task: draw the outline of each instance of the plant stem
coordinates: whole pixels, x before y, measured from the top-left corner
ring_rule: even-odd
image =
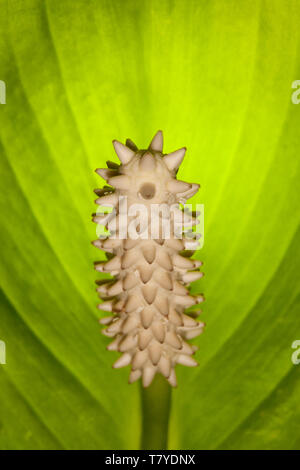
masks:
[[[141,449],[146,450],[159,450],[166,449],[168,437],[168,429],[170,409],[171,399],[171,388],[166,379],[159,374],[157,374],[153,382],[149,388],[142,388],[142,428]]]

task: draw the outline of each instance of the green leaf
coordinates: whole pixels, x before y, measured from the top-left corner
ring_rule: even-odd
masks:
[[[1,17],[0,56],[0,79],[6,82],[6,105],[0,105],[0,143],[2,186],[1,207],[1,301],[0,338],[6,345],[6,364],[0,364],[0,449],[95,449],[129,449],[163,447],[183,449],[244,449],[275,448],[296,449],[300,447],[299,366],[292,364],[292,342],[300,339],[299,290],[299,122],[300,105],[292,104],[292,83],[300,77],[300,4],[298,0],[231,0],[224,2],[213,0],[123,0],[75,1],[0,0]],[[89,242],[97,237],[89,215],[95,211],[93,189],[102,183],[92,170],[115,158],[111,140],[131,138],[143,148],[159,128],[164,130],[166,153],[186,145],[188,150],[178,178],[200,183],[202,189],[193,202],[205,204],[205,243],[196,256],[205,261],[205,278],[193,284],[193,291],[206,293],[202,317],[207,324],[205,333],[193,342],[200,347],[196,355],[200,365],[197,369],[177,368],[179,388],[171,392],[158,381],[144,393],[139,384],[127,385],[128,370],[112,370],[111,365],[118,354],[106,351],[107,340],[100,333],[93,261],[102,256]]]

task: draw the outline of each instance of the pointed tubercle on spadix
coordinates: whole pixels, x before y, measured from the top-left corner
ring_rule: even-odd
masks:
[[[161,130],[159,130],[155,135],[152,140],[149,146],[149,150],[160,152],[164,151],[163,150],[163,134]]]
[[[135,153],[132,149],[118,141],[117,140],[113,140],[113,145],[116,153],[118,157],[122,164],[124,164],[124,165],[130,162]]]
[[[182,162],[185,155],[186,149],[185,147],[182,148],[177,150],[171,153],[164,156],[163,160],[164,162],[167,166],[169,170],[177,170]]]

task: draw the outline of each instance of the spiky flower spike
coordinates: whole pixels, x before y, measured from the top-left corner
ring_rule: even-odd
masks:
[[[128,139],[125,145],[115,140],[113,144],[121,165],[107,161],[108,168],[95,170],[111,185],[95,191],[101,197],[96,200],[97,205],[114,207],[113,214],[94,216],[94,222],[108,227],[108,220],[114,219],[116,229],[105,239],[98,239],[92,244],[108,253],[108,261],[95,264],[95,269],[101,272],[109,272],[114,278],[99,282],[98,292],[105,301],[98,306],[100,310],[111,312],[111,316],[101,319],[100,323],[107,326],[103,331],[104,335],[115,339],[108,345],[107,350],[118,351],[123,353],[114,364],[113,368],[120,368],[131,364],[129,384],[142,377],[143,386],[148,387],[158,371],[165,376],[172,386],[176,386],[175,364],[179,363],[188,366],[196,366],[197,362],[192,356],[197,348],[184,341],[202,334],[204,323],[194,320],[199,312],[194,312],[194,318],[184,313],[185,309],[204,301],[203,295],[191,296],[186,285],[204,275],[197,268],[203,263],[189,259],[198,242],[186,236],[178,238],[175,228],[174,212],[182,214],[179,203],[183,204],[198,191],[200,185],[187,183],[176,179],[176,174],[185,154],[185,147],[163,156],[163,134],[159,130],[151,142],[147,150],[138,150],[134,143]],[[149,224],[143,233],[149,235],[154,225],[157,235],[153,237],[140,235],[133,237],[129,235],[129,227],[138,217],[133,207],[142,208],[142,212]],[[161,204],[168,208],[175,205],[175,212],[165,211],[154,224],[151,206]],[[189,215],[184,225],[193,226],[199,221]],[[170,233],[166,237],[163,229],[165,222],[169,222]],[[125,211],[121,209],[122,197],[128,202]],[[136,229],[141,229],[141,221]],[[124,223],[124,215],[128,216]]]

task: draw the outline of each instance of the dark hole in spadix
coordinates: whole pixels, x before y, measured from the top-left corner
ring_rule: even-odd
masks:
[[[141,186],[140,191],[140,193],[143,198],[146,199],[151,199],[154,197],[155,193],[155,185],[151,183],[145,183]]]

